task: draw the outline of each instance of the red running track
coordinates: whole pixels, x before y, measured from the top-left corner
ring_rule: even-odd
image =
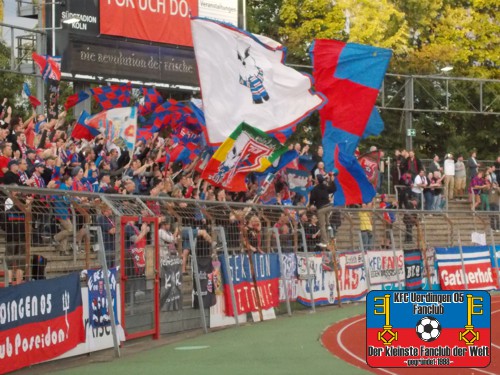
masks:
[[[360,315],[336,323],[328,328],[323,334],[321,339],[324,346],[333,354],[343,360],[355,366],[376,374],[387,375],[399,375],[432,373],[432,368],[372,368],[366,364],[366,315]],[[489,366],[484,368],[439,368],[439,375],[479,375],[483,374],[496,375],[500,374],[500,321],[500,295],[492,296],[491,305],[491,325],[491,362]]]

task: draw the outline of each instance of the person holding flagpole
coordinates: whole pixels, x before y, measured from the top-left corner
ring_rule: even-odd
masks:
[[[315,187],[311,191],[309,200],[310,206],[314,206],[319,209],[328,205],[332,203],[331,200],[331,195],[336,192],[335,176],[331,171],[326,178],[321,174],[316,175],[316,183]]]

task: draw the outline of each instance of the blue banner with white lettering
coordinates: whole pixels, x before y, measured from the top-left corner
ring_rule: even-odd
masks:
[[[405,277],[406,283],[406,290],[422,290],[422,277],[423,265],[421,252],[418,248],[413,250],[405,250],[404,253]]]
[[[88,277],[87,281],[89,304],[89,315],[90,323],[93,328],[102,327],[111,325],[111,320],[108,303],[106,296],[104,274],[102,269],[96,270],[88,270],[87,273]],[[112,268],[108,270],[108,275],[113,305],[113,310],[115,318],[115,323],[119,325],[116,298],[117,287],[116,268]]]
[[[85,334],[83,322],[83,310],[79,274],[75,273],[69,275],[52,279],[29,282],[16,286],[0,289],[0,374],[2,374],[54,358],[66,352],[85,340]]]

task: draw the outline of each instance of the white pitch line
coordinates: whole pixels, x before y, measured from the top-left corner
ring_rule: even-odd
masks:
[[[342,328],[337,334],[337,341],[340,347],[348,354],[355,359],[362,363],[366,365],[366,360],[356,355],[346,348],[342,342],[342,335],[345,330],[351,326],[361,321],[366,320],[366,316],[350,323]],[[399,375],[397,374],[389,371],[382,368],[377,368],[377,370],[379,370],[388,374],[395,375]]]

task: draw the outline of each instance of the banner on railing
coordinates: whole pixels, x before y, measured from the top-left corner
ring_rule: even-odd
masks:
[[[341,302],[363,300],[368,292],[366,276],[366,271],[363,262],[363,257],[362,253],[344,253],[339,255],[339,278],[340,286]]]
[[[411,250],[405,250],[404,252],[405,272],[406,290],[422,290],[422,280],[423,268],[422,255],[420,249],[413,249]]]
[[[181,309],[182,301],[182,293],[181,289],[182,285],[181,269],[182,263],[182,259],[178,257],[173,257],[161,261],[162,269],[163,287],[160,293],[160,309],[163,308],[168,311],[177,311]]]
[[[371,285],[382,284],[397,283],[405,280],[404,258],[402,250],[396,250],[395,252],[391,250],[371,250],[366,253],[366,260],[368,267],[369,278]]]
[[[219,256],[224,284],[224,292],[226,304],[226,311],[229,316],[234,316],[230,295],[229,282],[229,278],[231,274],[235,293],[236,303],[238,310],[238,314],[260,310],[257,300],[258,294],[261,309],[268,309],[279,305],[279,285],[280,271],[278,254],[253,254],[252,258],[256,277],[258,292],[255,289],[250,271],[250,263],[247,255],[237,255],[229,257],[229,263],[227,265],[223,255]]]
[[[425,262],[422,264],[424,265],[422,275],[422,285],[423,283],[422,290],[439,290],[441,289],[438,275],[436,257],[436,253],[435,248],[431,246],[425,249],[425,255],[427,266],[425,266]],[[427,267],[429,271],[429,277],[427,277]],[[430,279],[430,285],[428,284]]]
[[[297,297],[297,290],[299,282],[297,275],[297,256],[293,253],[289,253],[285,254],[282,254],[282,262],[281,273],[282,277],[279,281],[279,302],[286,302],[286,293],[288,294],[288,298],[290,302],[296,301]],[[285,283],[283,286],[283,278]]]
[[[214,275],[212,261],[211,257],[198,257],[197,259],[199,282],[200,280],[200,290],[202,298],[203,308],[208,308],[216,304],[215,292],[213,280]],[[193,300],[193,308],[200,308],[199,303],[197,287],[195,280],[195,276],[193,273],[193,290],[192,294]]]
[[[362,253],[344,253],[338,255],[338,274],[341,302],[362,300],[366,295],[368,291],[367,286],[366,274],[364,266]],[[327,252],[321,254],[309,254],[309,274],[312,278],[314,301],[315,305],[320,305],[333,304],[338,302],[338,297],[336,283],[337,283],[332,266],[331,253]],[[307,306],[311,306],[310,291],[309,284],[307,278],[306,257],[304,253],[298,253],[297,259],[299,282],[297,301]]]
[[[336,295],[334,275],[330,267],[323,264],[324,259],[321,254],[309,254],[308,258],[304,253],[297,253],[297,269],[299,280],[300,280],[298,290],[297,301],[306,306],[311,306],[311,285],[313,293],[315,305],[321,305],[334,304]]]
[[[487,290],[496,288],[491,263],[489,246],[463,246],[461,254],[460,247],[436,248],[436,257],[438,265],[439,275],[442,290],[460,290],[467,289],[471,290],[478,289]]]
[[[111,318],[106,293],[103,269],[87,270],[87,281],[89,305],[89,313],[90,323],[93,328],[109,326],[111,325]],[[117,288],[116,267],[108,270],[108,276],[115,319],[115,323],[119,326],[117,307],[117,297],[116,299]]]
[[[234,317],[230,317],[226,312],[226,307],[225,303],[224,290],[222,282],[221,263],[217,260],[212,261],[213,271],[213,279],[214,289],[216,296],[216,304],[210,307],[210,328],[220,327],[225,326],[232,325],[236,324]],[[247,314],[239,314],[238,317],[238,323],[245,323],[247,320]]]
[[[69,275],[57,278],[27,283],[0,290],[0,374],[5,373],[54,358],[66,352],[85,340],[85,332],[82,318],[83,310],[79,274],[74,273]]]
[[[56,358],[57,360],[81,355],[106,349],[113,348],[114,344],[111,325],[94,327],[91,323],[92,318],[89,315],[90,310],[88,298],[83,298],[83,321],[85,326],[86,336],[85,342],[78,344],[76,347]],[[118,321],[120,321],[121,313],[121,304],[120,285],[116,284],[116,302],[118,315],[116,315]],[[122,325],[118,325],[116,328],[119,341],[125,341],[125,336]],[[87,296],[89,292],[87,287],[82,287],[82,296]]]

